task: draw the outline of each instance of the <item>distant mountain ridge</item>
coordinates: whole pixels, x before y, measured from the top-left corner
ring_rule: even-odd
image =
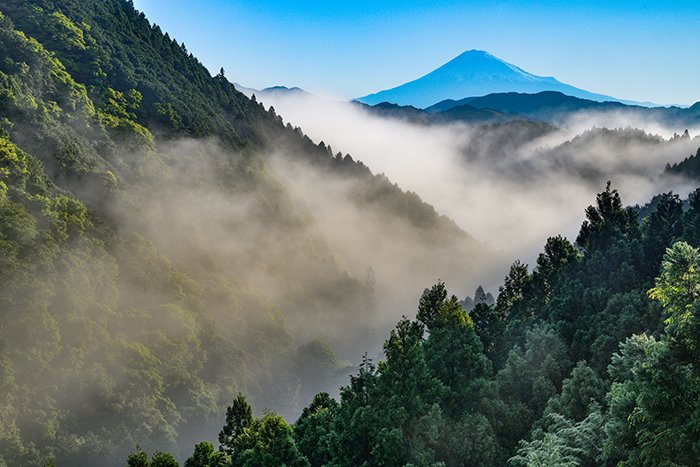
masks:
[[[516,93],[496,93],[478,97],[470,97],[458,100],[447,99],[424,109],[419,109],[412,106],[402,106],[385,102],[371,106],[361,103],[355,103],[376,115],[401,119],[421,124],[443,124],[457,122],[480,124],[501,123],[515,121],[525,121],[557,126],[565,126],[571,117],[580,112],[587,112],[593,115],[611,113],[662,122],[681,131],[700,125],[700,102],[686,108],[673,106],[669,107],[647,107],[639,105],[630,105],[612,101],[600,102],[570,96],[554,91],[544,91],[536,94]]]
[[[469,50],[424,76],[399,86],[355,99],[370,105],[387,102],[403,105],[410,105],[420,108],[425,108],[447,99],[461,99],[471,96],[483,96],[495,93],[515,92],[532,94],[544,91],[557,91],[567,95],[599,102],[612,101],[631,103],[609,96],[590,92],[561,82],[552,77],[537,76],[481,50]]]
[[[311,94],[299,87],[289,87],[280,85],[268,87],[260,90],[244,86],[238,83],[233,83],[234,87],[240,92],[249,97],[255,94],[258,97],[269,95],[311,95]]]
[[[694,126],[700,123],[700,102],[688,108],[674,107],[648,107],[640,105],[633,105],[612,101],[599,102],[587,99],[578,98],[555,91],[545,91],[534,94],[518,93],[514,92],[504,93],[496,93],[478,97],[473,97],[457,100],[447,99],[429,107],[424,110],[432,114],[446,114],[453,113],[459,109],[465,107],[472,109],[489,110],[505,114],[516,114],[525,118],[538,120],[557,125],[564,123],[573,114],[580,111],[599,112],[616,112],[643,117],[647,117],[673,125],[687,126]]]
[[[579,98],[556,91],[544,91],[534,94],[511,92],[490,94],[483,96],[470,97],[458,100],[447,99],[424,109],[429,112],[443,112],[459,106],[468,105],[477,108],[487,108],[505,111],[531,114],[536,112],[559,111],[576,111],[586,109],[619,109],[640,107],[627,105],[620,102],[612,101],[602,102]]]
[[[386,118],[392,118],[423,125],[448,124],[459,122],[479,125],[504,123],[516,121],[537,123],[541,123],[536,120],[514,112],[504,112],[489,108],[479,108],[466,104],[451,106],[443,111],[431,111],[410,106],[402,106],[385,102],[372,106],[357,102],[353,103],[371,114]]]

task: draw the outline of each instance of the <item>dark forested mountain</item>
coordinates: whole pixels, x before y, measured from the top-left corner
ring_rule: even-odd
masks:
[[[578,98],[554,91],[544,91],[531,94],[514,92],[489,94],[484,96],[469,97],[458,100],[444,100],[424,110],[431,112],[442,112],[461,105],[468,104],[477,108],[489,108],[521,113],[530,115],[539,112],[548,114],[555,111],[564,112],[574,112],[579,110],[595,108],[619,109],[626,107],[623,103],[610,101],[602,102]]]
[[[477,99],[481,96],[475,96],[471,97],[466,97],[458,100],[452,99],[446,99],[423,109],[427,112],[433,113],[445,111],[457,106],[466,105],[473,100]]]
[[[565,125],[570,118],[588,111],[591,115],[602,114],[614,114],[619,117],[644,119],[683,129],[694,127],[700,123],[700,105],[697,104],[688,108],[673,107],[647,107],[636,105],[630,105],[615,101],[602,102],[575,97],[554,91],[545,91],[533,94],[512,92],[487,94],[483,96],[469,97],[457,100],[447,99],[439,102],[422,110],[411,106],[401,106],[387,102],[365,107],[369,110],[383,116],[402,118],[419,123],[449,123],[453,122],[480,123],[494,123],[518,120],[532,120],[559,126]]]
[[[374,115],[377,115],[382,117],[399,119],[414,123],[423,124],[429,124],[434,122],[428,114],[422,110],[410,105],[403,106],[386,102],[379,103],[375,105],[369,105],[358,102],[354,102],[355,105]]]
[[[538,120],[554,124],[560,124],[573,115],[581,111],[598,112],[615,112],[620,115],[645,118],[675,126],[689,127],[697,125],[700,121],[700,105],[696,104],[686,109],[678,107],[648,107],[626,104],[615,101],[608,101],[602,102],[573,96],[554,91],[545,91],[537,93],[521,93],[515,92],[495,93],[477,97],[469,97],[459,100],[444,100],[425,109],[427,112],[440,114],[448,112],[465,105],[478,109],[518,114],[524,117]]]
[[[411,106],[402,106],[385,102],[380,103],[372,106],[356,102],[355,104],[373,115],[377,115],[382,117],[399,119],[418,124],[446,124],[458,122],[473,124],[485,124],[506,122],[518,120],[531,120],[519,114],[510,112],[502,112],[490,109],[481,109],[468,105],[455,106],[440,112],[430,112]]]
[[[415,195],[372,173],[365,165],[310,139],[279,116],[237,91],[222,71],[213,77],[194,56],[125,0],[0,1],[0,465],[117,465],[135,445],[174,451],[219,430],[223,409],[238,391],[245,391],[259,407],[274,407],[289,417],[320,388],[331,390],[348,370],[342,359],[345,343],[369,343],[377,333],[375,273],[345,269],[342,258],[351,254],[372,266],[371,256],[402,239],[406,247],[396,262],[426,263],[422,255],[441,261],[478,257],[475,241]],[[331,249],[310,206],[285,186],[285,171],[271,168],[271,159],[278,156],[342,183],[344,202],[375,227],[363,248]],[[334,221],[346,226],[348,220],[339,214]]]

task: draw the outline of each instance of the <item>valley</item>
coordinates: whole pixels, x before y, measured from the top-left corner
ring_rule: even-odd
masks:
[[[697,461],[698,341],[700,271],[700,104],[665,106],[610,97],[525,71],[485,51],[468,50],[417,80],[355,99],[322,94],[283,82],[259,90],[239,77],[246,67],[215,72],[129,0],[0,0],[0,466],[137,466],[572,465],[692,465]]]

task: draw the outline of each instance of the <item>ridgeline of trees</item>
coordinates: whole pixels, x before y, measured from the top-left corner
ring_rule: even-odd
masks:
[[[682,161],[672,165],[667,163],[665,170],[666,174],[680,175],[697,180],[700,179],[700,147],[695,155],[691,155],[687,157]]]
[[[292,426],[270,411],[257,419],[241,393],[227,410],[218,450],[209,441],[197,444],[184,466],[403,466],[497,466],[696,465],[700,456],[700,260],[700,188],[690,195],[686,211],[677,195],[661,194],[655,212],[640,221],[632,208],[624,208],[618,193],[608,186],[589,208],[575,245],[561,237],[549,238],[533,272],[516,260],[505,279],[494,305],[482,301],[468,314],[441,281],[422,294],[415,319],[401,318],[384,345],[384,360],[376,364],[365,357],[349,384],[341,389],[339,402],[320,392]],[[129,456],[129,465],[149,466],[147,454],[139,449]],[[160,465],[155,457],[150,465]]]

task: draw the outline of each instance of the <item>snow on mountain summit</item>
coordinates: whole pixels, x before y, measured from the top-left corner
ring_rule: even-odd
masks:
[[[394,88],[359,98],[358,101],[372,105],[386,101],[401,105],[412,105],[416,107],[423,108],[446,99],[461,99],[468,97],[507,92],[534,93],[544,91],[558,91],[568,95],[598,101],[618,100],[608,96],[592,93],[563,83],[552,77],[543,77],[532,74],[485,51],[479,50],[469,50],[422,77]]]

